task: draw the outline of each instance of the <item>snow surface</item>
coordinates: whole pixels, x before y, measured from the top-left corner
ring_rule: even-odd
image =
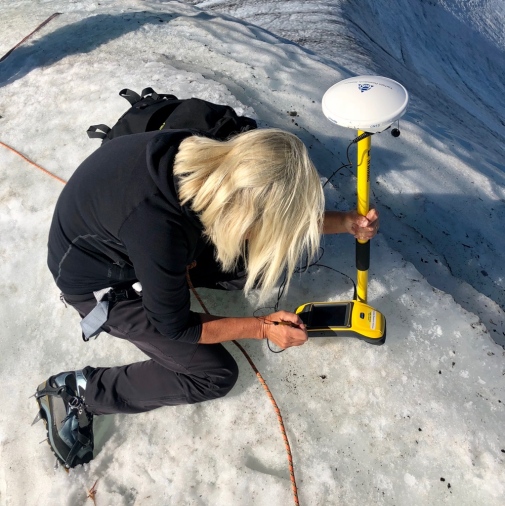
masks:
[[[399,140],[385,133],[372,137],[372,190],[382,218],[381,233],[373,240],[368,301],[388,317],[387,344],[377,348],[354,339],[318,339],[280,354],[272,354],[262,342],[242,341],[279,403],[292,447],[301,505],[415,504],[500,505],[505,504],[504,363],[505,203],[504,123],[504,3],[498,0],[390,1],[208,1],[204,2],[1,0],[0,55],[5,53],[52,13],[62,13],[0,64],[0,139],[65,180],[98,144],[84,134],[89,124],[113,124],[128,106],[116,93],[125,86],[138,91],[147,86],[182,97],[195,96],[233,106],[238,113],[256,117],[261,125],[286,128],[303,138],[324,180],[345,160],[345,149],[355,133],[329,124],[322,114],[319,101],[329,85],[356,74],[380,74],[400,81],[412,95]],[[274,411],[243,355],[231,344],[227,346],[242,369],[238,384],[227,398],[199,405],[164,408],[140,415],[97,417],[97,454],[93,463],[66,473],[55,465],[41,424],[30,428],[37,404],[28,398],[43,379],[62,370],[123,364],[143,358],[137,349],[104,334],[87,345],[80,338],[77,314],[63,306],[45,263],[48,226],[62,185],[0,146],[0,274],[5,289],[1,312],[0,505],[61,505],[92,504],[87,494],[97,479],[96,505],[281,505],[293,503],[285,453]],[[321,266],[297,277],[280,307],[291,310],[309,300],[343,300],[353,295],[349,281]],[[353,238],[325,237],[323,263],[355,277]],[[201,289],[201,295],[213,313],[249,316],[255,308],[255,299]],[[355,179],[350,171],[342,171],[326,187],[327,209],[354,208]]]

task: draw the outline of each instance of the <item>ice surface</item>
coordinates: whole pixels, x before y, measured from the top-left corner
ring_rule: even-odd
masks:
[[[288,41],[302,42],[295,21],[290,38],[284,16],[273,16],[267,32],[255,25],[265,9],[275,14],[278,2],[248,2],[247,12],[226,11],[226,2],[199,2],[200,10],[185,3],[132,0],[72,1],[54,0],[1,2],[0,51],[2,55],[55,11],[63,13],[0,64],[0,139],[66,180],[80,162],[99,145],[84,134],[91,123],[113,124],[128,106],[117,94],[124,86],[138,91],[147,86],[183,97],[194,96],[233,106],[239,113],[256,117],[262,126],[282,127],[298,134],[307,145],[324,181],[345,159],[345,150],[354,133],[329,124],[320,111],[320,99],[330,85],[357,72],[380,70],[412,90],[412,101],[398,140],[385,133],[372,138],[372,189],[382,216],[381,232],[372,244],[369,301],[388,317],[387,345],[378,348],[354,339],[319,339],[280,354],[272,354],[262,342],[242,341],[271,389],[281,409],[291,443],[301,505],[419,504],[498,505],[505,503],[504,375],[503,328],[504,187],[501,83],[489,77],[479,94],[474,74],[479,47],[503,53],[503,41],[484,3],[443,2],[444,14],[431,9],[429,23],[416,7],[407,22],[428,41],[433,41],[441,18],[450,29],[464,77],[453,95],[440,66],[446,47],[427,42],[425,57],[419,48],[404,49],[406,73],[401,74],[401,62],[387,74],[385,51],[372,43],[365,53],[347,41],[342,59],[323,39],[316,54]],[[0,313],[2,323],[0,365],[2,412],[0,419],[0,503],[8,505],[85,505],[87,492],[98,478],[96,504],[277,505],[292,503],[285,452],[274,411],[244,357],[231,343],[228,347],[242,370],[238,383],[227,398],[199,405],[160,409],[146,414],[97,418],[97,455],[90,465],[65,472],[55,466],[41,424],[30,429],[37,405],[29,398],[40,381],[57,372],[89,365],[110,366],[143,359],[136,348],[105,335],[86,345],[80,338],[77,314],[63,306],[45,263],[48,226],[62,185],[0,146],[0,275],[5,288]],[[349,280],[323,267],[315,267],[296,277],[280,306],[290,310],[309,300],[345,300],[353,295]],[[354,277],[354,240],[350,237],[325,237],[323,263]],[[256,308],[254,296],[247,300],[233,294],[200,290],[212,313],[249,316]],[[316,6],[304,30],[315,39],[319,28],[326,26],[325,9],[354,27],[347,2],[289,2],[298,6]],[[354,207],[354,177],[343,170],[326,187],[327,209]],[[403,2],[398,2],[394,27],[383,42],[397,49],[396,37],[412,43],[400,12]],[[461,25],[471,27],[476,47],[456,43]],[[371,30],[380,30],[371,21],[381,2],[361,3]],[[244,20],[207,10],[219,8]],[[483,97],[493,97],[493,110]]]

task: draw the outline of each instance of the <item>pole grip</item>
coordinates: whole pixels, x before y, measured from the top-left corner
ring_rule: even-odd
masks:
[[[368,271],[370,266],[370,241],[366,241],[365,243],[356,240],[356,266],[357,270],[362,271]]]

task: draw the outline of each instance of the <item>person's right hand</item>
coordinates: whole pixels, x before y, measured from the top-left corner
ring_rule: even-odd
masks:
[[[307,333],[305,325],[298,315],[285,311],[279,311],[262,318],[262,337],[268,339],[278,346],[284,349],[293,346],[299,346],[304,344],[307,340]]]

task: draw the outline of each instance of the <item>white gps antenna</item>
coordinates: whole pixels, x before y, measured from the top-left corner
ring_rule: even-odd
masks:
[[[339,82],[328,89],[322,98],[322,109],[325,116],[332,122],[340,126],[358,130],[358,135],[353,141],[357,146],[357,210],[359,214],[365,215],[369,212],[371,135],[382,132],[390,128],[392,124],[405,114],[409,99],[407,90],[399,83],[391,79],[379,76],[357,76]],[[357,309],[359,303],[366,304],[367,300],[368,271],[370,263],[370,241],[356,240],[357,285],[353,312]],[[383,335],[379,342],[383,342],[385,338],[385,319],[381,313],[371,308],[372,319],[379,318],[383,323]],[[400,133],[398,128],[394,128],[391,132],[394,137],[398,137]],[[381,335],[379,331],[377,338]]]
[[[409,99],[407,91],[400,83],[388,78],[377,76],[357,76],[339,82],[328,89],[322,98],[322,109],[324,114],[331,122],[344,127],[371,133],[379,133],[388,128],[405,113]]]

